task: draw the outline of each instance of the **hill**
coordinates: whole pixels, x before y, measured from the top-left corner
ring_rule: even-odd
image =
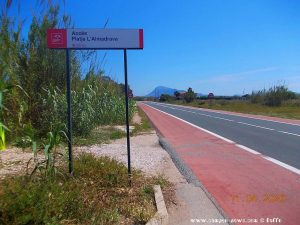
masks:
[[[167,94],[173,96],[175,91],[181,92],[185,92],[187,90],[181,90],[173,88],[166,87],[162,86],[159,86],[157,87],[151,92],[144,97],[156,97],[158,98],[162,95],[160,94]],[[206,95],[201,93],[197,93],[197,97],[199,97],[208,96]]]
[[[156,87],[153,91],[146,95],[146,97],[157,97],[157,98],[161,96],[163,94],[174,95],[174,92],[177,91],[181,92],[184,90],[180,90],[172,88],[161,86],[157,86],[159,87]]]

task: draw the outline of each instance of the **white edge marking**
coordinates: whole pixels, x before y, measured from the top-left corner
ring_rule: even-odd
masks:
[[[277,131],[281,133],[297,136],[300,137],[300,135],[298,134],[296,134],[288,132],[282,131]]]
[[[223,140],[229,143],[233,144],[239,148],[256,155],[260,156],[265,159],[274,163],[299,175],[300,175],[300,170],[296,168],[282,162],[273,158],[266,156],[265,156],[258,152],[245,146],[238,144],[233,141],[219,135],[200,127],[193,124],[175,116],[160,110],[153,107],[147,104],[143,103],[141,103],[153,109],[172,117],[177,119],[196,128],[214,136]]]
[[[300,170],[291,166],[280,161],[270,157],[266,156],[261,156],[265,159],[272,162],[285,168],[291,171],[300,175]]]
[[[253,154],[260,155],[262,154],[258,152],[245,146],[238,144],[236,144],[236,146]]]

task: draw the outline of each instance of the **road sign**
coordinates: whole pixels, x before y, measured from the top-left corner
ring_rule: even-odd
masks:
[[[61,49],[143,49],[143,29],[47,29],[47,42],[48,48]]]
[[[70,174],[73,174],[72,146],[72,108],[71,101],[72,99],[71,92],[70,53],[71,49],[122,49],[124,53],[124,63],[125,85],[125,99],[127,140],[128,171],[129,181],[131,186],[131,173],[130,142],[129,119],[129,112],[128,99],[133,97],[132,91],[129,91],[127,75],[127,49],[143,49],[143,29],[47,29],[47,47],[54,49],[66,49],[66,62],[67,84],[68,121],[68,131],[69,163],[69,170]]]

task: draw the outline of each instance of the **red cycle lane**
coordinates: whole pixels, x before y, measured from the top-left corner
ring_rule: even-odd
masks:
[[[248,221],[255,219],[258,221],[246,224],[274,224],[295,225],[300,224],[300,176],[267,160],[264,159],[258,155],[253,154],[239,148],[234,144],[229,143],[223,140],[194,127],[178,119],[168,115],[145,104],[139,103],[139,107],[145,112],[159,133],[167,139],[179,156],[214,198],[230,219],[244,219]]]

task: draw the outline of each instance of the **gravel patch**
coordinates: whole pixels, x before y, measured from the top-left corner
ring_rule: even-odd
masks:
[[[116,125],[118,126],[114,126],[112,127],[126,133],[127,131],[126,125],[120,126],[122,125]],[[130,134],[134,129],[136,127],[132,126],[129,126],[129,128]]]
[[[161,148],[158,138],[155,132],[150,133],[133,137],[130,138],[131,146],[131,166],[144,172],[149,175],[155,175],[162,174],[165,166],[168,162],[169,157],[168,153]],[[122,162],[127,166],[127,149],[126,138],[122,138],[115,141],[109,144],[96,145],[88,147],[87,146],[74,148],[76,153],[84,152],[91,153],[97,156],[108,156]]]

